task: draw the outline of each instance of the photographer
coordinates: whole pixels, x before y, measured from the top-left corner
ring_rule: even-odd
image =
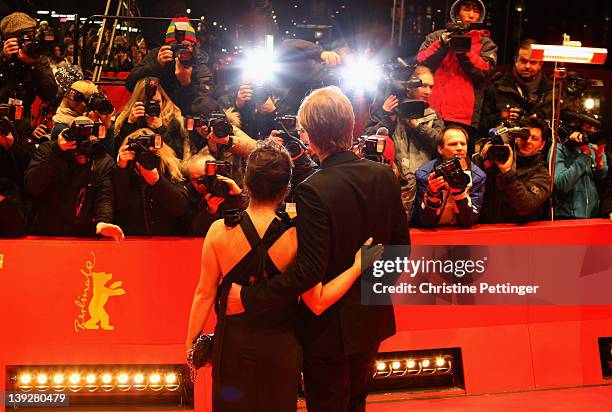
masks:
[[[542,151],[545,146],[549,131],[545,122],[535,117],[521,118],[518,124],[520,130],[515,133],[509,133],[510,138],[514,138],[513,144],[514,150],[511,144],[506,144],[508,156],[506,160],[496,158],[488,159],[488,153],[492,146],[490,142],[485,145],[481,153],[483,159],[482,164],[487,175],[483,209],[480,218],[480,223],[521,223],[542,220],[546,217],[547,201],[550,197],[550,176]]]
[[[429,100],[430,105],[441,115],[445,122],[451,122],[476,128],[479,124],[483,96],[489,75],[494,71],[497,58],[497,47],[489,36],[489,31],[477,27],[484,21],[486,11],[482,0],[458,0],[453,3],[450,13],[451,20],[450,29],[442,29],[429,34],[421,46],[417,58],[418,62],[428,67],[433,71],[436,85]]]
[[[213,155],[215,159],[228,161],[231,166],[231,172],[235,181],[241,185],[243,180],[244,170],[244,163],[246,159],[256,146],[256,141],[240,129],[240,120],[238,115],[230,109],[223,112],[214,112],[207,116],[200,116],[200,124],[194,128],[195,132],[191,134],[192,147],[195,143],[197,149],[200,150],[205,146],[207,146],[209,153]]]
[[[113,133],[111,129],[111,118],[114,111],[114,108],[106,96],[97,87],[93,82],[86,80],[77,80],[69,86],[69,89],[65,92],[61,102],[53,118],[54,125],[51,131],[51,140],[57,140],[60,132],[68,128],[75,118],[81,116],[85,116],[101,126],[104,135],[102,142],[108,154],[113,153]]]
[[[216,109],[217,104],[213,97],[212,73],[205,63],[201,61],[196,42],[195,31],[186,16],[173,19],[167,30],[165,40],[166,45],[153,49],[147,53],[143,61],[132,69],[126,81],[126,87],[131,93],[135,89],[137,82],[145,77],[154,76],[160,78],[160,83],[171,99],[181,110],[184,115],[192,114],[209,113]]]
[[[111,180],[111,173],[114,167],[114,162],[101,145],[97,137],[91,134],[93,130],[93,121],[86,117],[77,117],[71,124],[70,128],[62,130],[56,140],[42,143],[35,152],[34,157],[25,173],[25,188],[35,199],[35,204],[31,229],[31,234],[47,236],[93,236],[97,234],[119,240],[123,239],[123,233],[120,227],[112,224],[113,212],[113,196]]]
[[[605,140],[600,140],[595,144],[590,142],[590,135],[592,127],[587,123],[582,123],[580,131],[569,131],[571,133],[565,142],[557,145],[556,161],[553,196],[554,200],[554,218],[569,219],[592,218],[597,217],[599,210],[599,198],[596,183],[605,179],[608,171],[608,167],[605,152]]]
[[[484,193],[486,176],[482,170],[468,160],[467,156],[468,134],[464,129],[458,126],[448,126],[439,134],[436,143],[439,157],[423,165],[415,172],[417,183],[417,192],[412,213],[412,225],[430,228],[443,225],[457,225],[464,228],[469,228],[476,222],[480,214]]]
[[[181,234],[180,219],[187,211],[188,205],[186,191],[183,185],[183,176],[181,172],[179,160],[170,146],[163,144],[161,137],[149,129],[142,128],[127,136],[119,149],[117,167],[113,173],[113,185],[115,196],[115,221],[123,227],[127,235],[134,236],[177,236]]]
[[[417,66],[408,84],[416,81],[415,87],[407,88],[405,94],[407,98],[402,101],[395,95],[390,95],[385,101],[382,107],[382,112],[374,112],[366,128],[365,135],[375,135],[381,126],[387,129],[390,136],[392,136],[395,148],[395,164],[398,165],[400,182],[402,190],[402,202],[407,212],[410,213],[416,193],[416,184],[415,171],[421,166],[435,157],[436,137],[444,127],[443,121],[431,107],[425,106],[425,110],[417,114],[410,109],[411,101],[418,101],[427,102],[434,86],[434,79],[430,70],[424,66]]]
[[[189,181],[186,185],[189,202],[189,210],[185,218],[185,225],[186,231],[185,235],[199,237],[205,236],[214,221],[223,217],[223,212],[234,209],[244,210],[248,205],[248,197],[232,179],[223,175],[216,167],[215,174],[208,170],[215,161],[213,157],[207,154],[200,152],[187,161],[184,168]]]
[[[30,155],[27,149],[18,142],[16,142],[13,134],[14,128],[12,121],[6,117],[0,116],[0,237],[17,237],[26,235],[26,207],[23,196],[24,188],[24,173],[30,161]]]
[[[485,92],[480,130],[486,134],[491,128],[495,127],[502,121],[516,122],[522,115],[527,116],[535,115],[544,120],[551,119],[552,82],[542,73],[543,61],[530,58],[532,52],[531,45],[537,43],[533,39],[528,39],[521,42],[515,56],[515,62],[511,70],[495,79]]]
[[[147,128],[162,136],[163,141],[173,149],[179,159],[186,157],[185,153],[189,154],[190,150],[188,133],[184,126],[184,119],[181,111],[170,98],[163,87],[159,83],[159,79],[152,77],[139,80],[128,102],[117,118],[115,124],[115,152],[119,151],[119,146],[127,136],[142,128]]]
[[[29,122],[31,106],[37,96],[44,101],[55,101],[57,92],[57,85],[52,72],[49,60],[46,56],[41,55],[41,46],[35,39],[36,21],[25,13],[13,13],[3,18],[0,24],[0,31],[4,40],[0,57],[0,103],[6,103],[9,99],[24,107],[24,115],[21,122],[15,125],[19,138],[27,136],[31,128]]]
[[[277,115],[277,108],[275,104],[276,97],[272,96],[263,96],[265,92],[249,82],[246,82],[240,86],[235,99],[235,108],[240,116],[242,128],[247,134],[257,140],[262,140],[268,137],[273,129],[275,129],[275,122],[274,120]]]

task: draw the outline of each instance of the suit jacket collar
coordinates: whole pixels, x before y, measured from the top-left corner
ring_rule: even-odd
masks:
[[[340,164],[349,162],[354,161],[359,159],[357,155],[351,151],[345,150],[347,151],[342,151],[334,153],[330,155],[323,160],[321,164],[321,168],[324,169]]]

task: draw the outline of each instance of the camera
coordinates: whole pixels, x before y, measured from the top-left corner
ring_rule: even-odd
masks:
[[[55,35],[53,30],[46,30],[41,32],[39,38],[46,43],[53,43],[55,40]]]
[[[207,116],[203,115],[199,116],[190,116],[186,118],[186,123],[185,128],[189,131],[202,127],[206,127],[213,132],[216,137],[221,138],[229,136],[233,131],[233,127],[225,115],[225,114],[218,112],[214,112]]]
[[[399,56],[395,61],[385,64],[383,67],[385,73],[384,78],[387,84],[388,93],[396,96],[401,99],[407,97],[406,90],[409,89],[414,89],[422,86],[423,85],[421,80],[413,77],[414,72],[417,66],[416,64],[410,65],[401,58]]]
[[[25,55],[32,59],[37,59],[42,53],[42,45],[37,41],[30,34],[24,33],[17,38],[19,48],[23,51]]]
[[[0,104],[0,134],[6,135],[12,131],[14,127],[14,123],[13,122],[21,120],[23,116],[23,106],[19,105],[5,104]]]
[[[265,103],[272,94],[271,90],[270,90],[269,86],[264,83],[258,83],[250,85],[253,92],[252,99],[253,104],[258,105]]]
[[[307,148],[306,144],[297,137],[297,116],[293,115],[285,115],[274,118],[280,132],[278,136],[283,140],[283,145],[289,153],[293,161],[297,160],[305,153]]]
[[[481,23],[470,23],[469,25],[465,25],[460,19],[446,23],[446,28],[447,32],[450,36],[449,45],[450,50],[456,53],[465,53],[471,49],[471,37],[465,34],[472,30],[480,30],[485,26]]]
[[[86,110],[90,111],[91,110],[98,112],[100,114],[105,115],[113,113],[114,107],[108,98],[104,94],[100,93],[94,93],[87,98],[86,106]]]
[[[458,157],[445,161],[436,166],[434,170],[435,176],[438,177],[442,176],[452,189],[464,190],[470,182],[470,176],[464,172],[461,163],[461,159]]]
[[[190,44],[185,44],[181,43],[179,44],[175,44],[171,45],[171,49],[173,53],[175,58],[178,58],[180,64],[186,67],[190,67],[196,65],[196,59],[194,53],[193,46]]]
[[[386,139],[381,136],[368,136],[363,139],[362,143],[361,152],[364,158],[381,163],[389,163],[383,155],[386,147]]]
[[[81,103],[85,103],[86,107],[86,111],[95,111],[100,114],[105,115],[113,113],[114,107],[106,95],[102,93],[94,93],[87,97],[82,93],[76,90],[71,88],[67,93],[65,97],[73,101]]]
[[[222,214],[224,221],[225,226],[230,227],[234,227],[238,225],[242,219],[242,210],[240,209],[230,209],[228,210],[223,210]]]
[[[77,152],[81,153],[92,159],[96,159],[102,157],[105,153],[105,149],[99,140],[106,138],[106,127],[101,123],[95,123],[88,118],[82,117],[77,117],[72,123],[70,127],[63,135],[67,141],[75,141],[77,145]],[[89,136],[94,136],[98,140],[91,141]]]
[[[398,107],[398,111],[401,117],[405,119],[419,119],[424,117],[425,109],[427,108],[427,104],[425,101],[412,99],[403,99],[400,103]]]
[[[159,167],[160,159],[158,155],[150,150],[150,148],[159,149],[163,146],[163,141],[161,135],[157,134],[142,134],[138,136],[128,138],[128,150],[135,152],[135,161],[139,163],[144,168],[148,170],[152,170]]]
[[[561,114],[560,123],[558,131],[559,138],[561,143],[569,147],[574,147],[583,146],[589,144],[605,144],[606,136],[601,130],[602,123],[597,119],[586,114],[563,110]],[[570,139],[569,137],[573,132],[577,132],[581,133],[585,136],[581,143]]]
[[[213,112],[206,121],[206,124],[210,130],[211,129],[216,137],[222,138],[230,135],[233,131],[233,127],[227,118],[224,113]]]
[[[145,115],[155,117],[159,117],[161,113],[161,106],[158,101],[154,100],[159,84],[159,78],[155,77],[147,77],[145,81],[145,95],[146,99],[145,106]]]
[[[205,166],[205,176],[197,180],[198,183],[204,185],[208,193],[210,193],[212,197],[228,198],[230,189],[229,186],[225,181],[218,179],[217,175],[221,175],[227,177],[231,177],[231,166],[229,162],[224,160],[216,160],[212,161],[206,161]]]
[[[508,159],[510,155],[509,147],[505,145],[510,143],[510,139],[508,133],[509,129],[502,123],[497,128],[489,130],[489,142],[492,143],[483,159],[485,160],[489,160],[493,162],[498,162],[505,163]]]

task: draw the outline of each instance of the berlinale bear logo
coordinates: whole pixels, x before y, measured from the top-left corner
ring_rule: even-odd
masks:
[[[95,255],[92,251],[93,260],[86,262],[86,270],[81,269],[81,273],[85,276],[85,287],[81,296],[74,301],[75,305],[80,308],[80,312],[77,318],[74,322],[75,331],[87,329],[95,329],[112,330],[115,328],[110,325],[109,315],[104,308],[111,296],[117,296],[126,294],[125,290],[121,288],[122,282],[117,280],[109,286],[106,284],[111,280],[113,275],[105,272],[94,272],[95,262]],[[89,292],[92,288],[91,298],[89,298]],[[87,304],[87,312],[85,309]],[[91,287],[93,282],[93,288]]]

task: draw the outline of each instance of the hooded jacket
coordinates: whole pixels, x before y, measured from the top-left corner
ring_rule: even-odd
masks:
[[[450,121],[472,126],[478,127],[484,92],[490,74],[494,72],[497,59],[497,45],[490,39],[488,30],[470,30],[465,34],[471,38],[471,49],[465,53],[458,54],[450,50],[449,46],[443,42],[443,35],[448,31],[444,28],[428,35],[422,44],[417,55],[417,61],[430,68],[433,73],[436,86],[433,90],[428,103],[439,113],[445,121]],[[461,0],[457,0],[451,7],[450,17],[454,21],[457,17]],[[480,22],[484,20],[486,9],[482,1],[478,0],[482,10]]]
[[[506,73],[494,79],[490,86],[487,89],[485,93],[481,119],[480,128],[483,133],[487,133],[489,129],[496,127],[502,121],[500,112],[507,107],[521,107],[527,115],[535,114],[542,119],[551,119],[552,81],[542,74],[536,94],[537,98],[533,101],[529,101],[526,91],[518,82],[513,68]]]
[[[555,218],[577,219],[582,218],[596,218],[599,211],[599,199],[596,182],[604,180],[608,171],[606,156],[603,157],[603,169],[597,169],[593,167],[593,161],[595,154],[592,144],[590,148],[591,156],[587,156],[575,147],[568,147],[559,143],[557,149],[553,196],[555,201],[554,212]]]
[[[480,217],[480,223],[521,223],[545,219],[546,213],[547,201],[550,197],[550,176],[542,152],[528,157],[516,156],[516,168],[505,173],[500,173],[498,167],[493,164],[486,172],[487,176],[483,207]]]

